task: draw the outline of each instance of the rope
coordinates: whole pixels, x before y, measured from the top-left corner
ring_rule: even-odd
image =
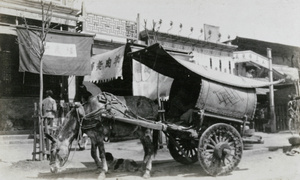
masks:
[[[103,97],[105,99],[98,99],[101,103],[102,101],[104,105],[105,104],[104,108],[100,108],[93,111],[89,113],[82,117],[82,120],[80,124],[80,129],[85,129],[83,130],[90,129],[96,127],[101,120],[100,121],[96,121],[96,123],[88,125],[83,126],[82,124],[83,120],[91,120],[100,116],[101,116],[102,113],[109,113],[113,115],[111,111],[109,111],[108,107],[109,105],[111,110],[112,109],[120,113],[126,117],[129,118],[134,119],[145,120],[147,119],[143,118],[142,117],[137,115],[129,109],[128,108],[124,103],[115,96],[113,94],[106,92],[102,92],[102,94],[103,96],[97,98],[99,98]],[[120,110],[117,106],[113,105],[116,104],[118,104],[125,108],[125,111]],[[80,118],[77,110],[77,118],[80,119]],[[113,102],[115,101],[116,103]]]

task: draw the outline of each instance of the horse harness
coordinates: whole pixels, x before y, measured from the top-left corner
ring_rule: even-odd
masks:
[[[82,134],[81,131],[91,129],[96,127],[100,124],[102,127],[106,123],[108,123],[108,127],[112,131],[115,120],[113,117],[111,120],[106,118],[102,118],[103,113],[104,114],[110,114],[110,115],[114,114],[112,110],[116,111],[124,115],[125,116],[133,118],[129,114],[129,113],[133,115],[133,116],[137,116],[135,114],[130,111],[126,105],[115,96],[113,94],[105,92],[103,92],[97,96],[98,101],[103,104],[104,104],[104,106],[93,111],[80,118],[79,115],[78,109],[76,108],[77,117],[80,127],[79,134]],[[125,110],[124,112],[119,109],[116,105],[120,105]],[[109,137],[108,136],[105,141],[109,141]],[[83,106],[87,104],[85,103],[84,102]]]

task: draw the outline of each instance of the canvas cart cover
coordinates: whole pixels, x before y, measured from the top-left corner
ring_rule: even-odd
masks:
[[[172,77],[173,79],[191,76],[200,76],[210,80],[231,86],[239,87],[244,88],[252,88],[263,87],[267,86],[281,82],[282,81],[278,81],[271,83],[234,75],[213,70],[209,68],[199,65],[194,64],[196,63],[189,62],[187,58],[185,60],[184,54],[179,52],[174,52],[168,51],[168,52],[158,43],[145,48],[128,54],[134,59],[138,61],[152,69],[166,76]]]
[[[225,85],[202,79],[201,91],[196,104],[196,107],[215,114],[241,119],[246,115],[248,118],[252,119],[253,117],[256,105],[256,96],[254,88],[241,88]]]

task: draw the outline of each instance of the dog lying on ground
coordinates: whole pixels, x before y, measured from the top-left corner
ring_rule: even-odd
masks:
[[[125,159],[119,158],[121,159],[114,158],[112,154],[108,152],[105,153],[105,154],[107,162],[108,168],[110,171],[125,172],[134,172],[139,170],[139,166],[138,165],[134,160],[130,159]]]

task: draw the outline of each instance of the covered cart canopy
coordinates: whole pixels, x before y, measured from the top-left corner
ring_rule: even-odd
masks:
[[[166,76],[172,77],[173,79],[191,76],[198,76],[203,77],[212,81],[232,86],[244,88],[255,88],[268,86],[272,84],[276,84],[282,81],[277,81],[272,83],[268,82],[259,81],[254,79],[238,76],[213,70],[204,66],[198,65],[194,63],[188,61],[190,55],[180,52],[172,51],[168,51],[164,49],[161,45],[157,43],[148,47],[129,53],[132,57],[134,59],[154,70]]]
[[[255,79],[243,77],[221,72],[190,62],[191,56],[187,53],[178,51],[166,50],[159,44],[155,44],[129,53],[133,59],[166,76],[179,80],[182,79],[184,84],[180,85],[176,88],[176,92],[171,95],[170,92],[170,100],[181,98],[178,102],[182,104],[188,97],[192,96],[192,92],[199,87],[197,84],[192,85],[190,88],[187,87],[188,79],[195,79],[194,83],[199,83],[200,84],[200,91],[192,97],[196,102],[188,101],[193,104],[184,104],[181,109],[176,108],[174,112],[181,112],[178,114],[181,114],[188,111],[189,107],[194,107],[205,110],[205,115],[217,118],[223,119],[227,117],[232,121],[242,122],[242,119],[246,116],[250,119],[254,118],[254,113],[256,105],[256,95],[255,88],[265,87],[282,81],[277,81],[272,83],[264,81],[260,81]],[[181,88],[184,93],[184,95],[180,95]],[[172,112],[171,107],[169,112]],[[193,78],[186,78],[188,77],[195,77]]]

